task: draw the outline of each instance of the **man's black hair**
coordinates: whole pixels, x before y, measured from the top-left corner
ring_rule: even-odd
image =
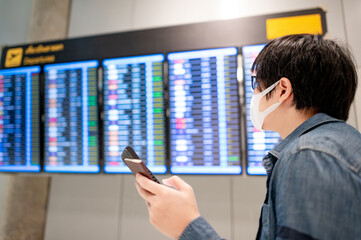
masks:
[[[322,39],[320,35],[301,34],[281,37],[273,40],[265,46],[253,63],[252,70],[256,72],[258,85],[259,90],[263,90],[279,80],[280,78],[285,77],[289,79],[292,85],[294,96],[293,104],[295,105],[296,109],[310,111],[321,112],[342,120],[347,120],[349,112],[350,106],[354,98],[357,87],[358,78],[352,55],[347,48],[336,43],[335,41]],[[271,97],[269,92],[267,97]]]

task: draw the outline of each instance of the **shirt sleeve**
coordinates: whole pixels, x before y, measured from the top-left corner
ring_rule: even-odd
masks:
[[[195,219],[190,223],[188,225],[183,232],[180,237],[179,240],[222,240],[219,236],[206,220],[202,217],[199,217]]]
[[[276,239],[335,239],[332,234],[338,235],[337,226],[344,226],[342,218],[343,209],[347,204],[346,196],[350,193],[344,186],[345,182],[344,180],[342,166],[337,163],[338,159],[324,152],[308,149],[302,150],[283,160],[284,161],[277,170],[277,179],[274,183],[273,190],[272,199],[275,204],[274,209],[276,217]]]

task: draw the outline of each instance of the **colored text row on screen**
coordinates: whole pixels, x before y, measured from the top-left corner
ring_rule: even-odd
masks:
[[[103,88],[104,104],[104,158],[105,162],[104,171],[108,173],[129,173],[130,171],[121,158],[121,153],[127,145],[132,146],[139,156],[153,173],[164,173],[167,171],[165,159],[165,124],[164,113],[165,109],[163,91],[163,69],[164,55],[160,54],[143,56],[109,59],[103,61],[104,73],[104,84]]]
[[[92,173],[99,172],[98,135],[98,117],[97,82],[97,73],[98,61],[88,61],[59,64],[45,65],[44,69],[45,75],[44,94],[45,100],[45,141],[44,145],[45,149],[45,159],[44,170],[48,172],[85,172]]]
[[[168,57],[169,69],[169,89],[170,123],[171,173],[203,174],[241,174],[241,166],[240,117],[239,91],[237,77],[237,47],[170,53]]]

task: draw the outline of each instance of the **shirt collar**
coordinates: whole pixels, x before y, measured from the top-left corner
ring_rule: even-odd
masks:
[[[318,126],[328,122],[341,122],[343,121],[329,116],[326,114],[322,113],[318,113],[307,120],[298,127],[290,134],[278,145],[272,149],[272,150],[268,153],[273,155],[274,157],[279,158],[279,157],[281,153],[289,143],[293,142],[295,139],[299,137],[305,133]]]

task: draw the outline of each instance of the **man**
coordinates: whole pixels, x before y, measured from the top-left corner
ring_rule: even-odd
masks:
[[[251,119],[257,129],[277,131],[284,140],[264,157],[263,163],[267,173],[267,195],[262,209],[257,239],[361,239],[361,136],[359,132],[344,122],[348,117],[350,106],[354,98],[357,85],[357,74],[349,51],[330,40],[323,40],[320,36],[304,34],[286,36],[273,40],[264,48],[256,59],[252,67],[254,95],[251,104]],[[174,239],[221,239],[218,235],[199,213],[192,188],[177,176],[162,181],[173,188],[157,184],[138,174],[136,178],[136,185],[139,193],[147,203],[151,223],[161,232]]]

